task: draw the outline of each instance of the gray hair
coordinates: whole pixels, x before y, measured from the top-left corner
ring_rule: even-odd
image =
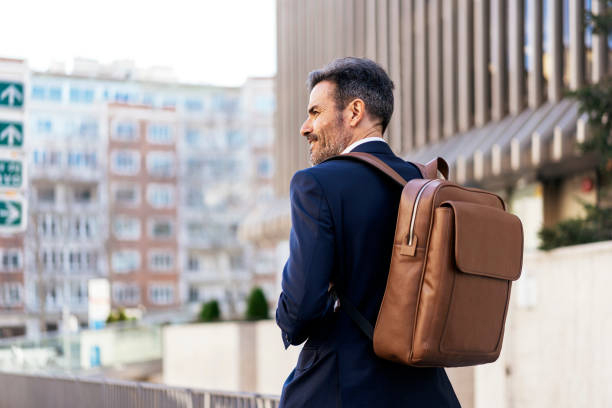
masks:
[[[319,82],[330,81],[336,85],[336,93],[335,98],[338,109],[344,109],[348,103],[356,98],[362,99],[366,107],[366,111],[374,117],[380,119],[382,126],[382,131],[384,132],[390,120],[394,108],[393,83],[383,68],[373,61],[365,58],[347,57],[337,59],[322,68],[309,73],[307,83],[308,90],[311,91]]]

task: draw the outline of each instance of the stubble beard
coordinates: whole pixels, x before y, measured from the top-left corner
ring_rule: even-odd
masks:
[[[341,118],[337,126],[333,131],[337,135],[332,138],[323,137],[323,138],[317,135],[312,135],[316,137],[316,143],[320,144],[314,153],[311,145],[310,150],[310,155],[309,160],[313,166],[322,162],[329,158],[339,154],[347,148],[351,135],[343,129]]]

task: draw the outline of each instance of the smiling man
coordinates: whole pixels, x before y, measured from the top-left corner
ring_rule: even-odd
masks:
[[[276,317],[286,347],[306,341],[295,368],[285,382],[281,398],[281,408],[304,407],[458,407],[459,403],[444,370],[440,368],[415,368],[380,359],[374,354],[371,341],[341,308],[334,313],[334,303],[328,291],[331,281],[371,324],[375,323],[386,285],[401,189],[386,176],[362,163],[345,160],[326,160],[336,155],[349,152],[367,152],[382,160],[407,180],[422,177],[417,167],[397,157],[382,138],[393,111],[393,84],[382,68],[372,61],[358,58],[337,59],[324,68],[310,72],[308,79],[310,94],[306,120],[299,131],[309,144],[312,167],[297,172],[292,179],[290,189],[292,224],[290,239],[290,255],[283,272],[282,287]]]

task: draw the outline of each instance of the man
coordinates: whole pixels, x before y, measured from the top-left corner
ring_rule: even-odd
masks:
[[[341,308],[336,313],[328,289],[331,281],[369,321],[374,325],[384,292],[390,261],[401,188],[384,174],[362,163],[346,160],[325,160],[330,157],[351,151],[371,153],[389,165],[407,180],[421,177],[419,170],[413,165],[395,156],[382,137],[393,111],[393,84],[382,68],[370,60],[355,58],[337,59],[323,69],[310,72],[308,80],[310,95],[307,118],[299,131],[310,145],[310,160],[314,166],[296,173],[291,182],[290,192],[292,215],[292,227],[290,239],[290,255],[283,272],[282,287],[276,317],[286,347],[306,341],[295,368],[284,384],[281,399],[281,408],[304,407],[458,407],[459,403],[444,370],[440,368],[415,368],[380,359],[374,354],[372,343]]]

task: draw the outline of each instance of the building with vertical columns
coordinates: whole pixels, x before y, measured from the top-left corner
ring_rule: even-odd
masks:
[[[318,1],[279,0],[277,4],[278,50],[277,94],[278,104],[275,188],[280,197],[286,197],[293,172],[308,166],[307,145],[297,131],[305,117],[308,95],[304,84],[308,73],[338,57],[357,56],[373,59],[386,69],[395,84],[395,111],[385,136],[395,153],[409,160],[425,162],[437,156],[445,157],[451,168],[451,179],[463,184],[498,191],[525,221],[527,247],[536,247],[539,226],[581,213],[581,206],[574,197],[590,202],[595,201],[596,163],[593,157],[577,155],[576,143],[588,137],[585,118],[579,115],[576,102],[564,96],[564,92],[598,80],[611,70],[611,41],[584,29],[583,14],[585,10],[600,12],[606,2],[598,0],[343,0]],[[288,217],[284,217],[283,230],[288,231]]]

